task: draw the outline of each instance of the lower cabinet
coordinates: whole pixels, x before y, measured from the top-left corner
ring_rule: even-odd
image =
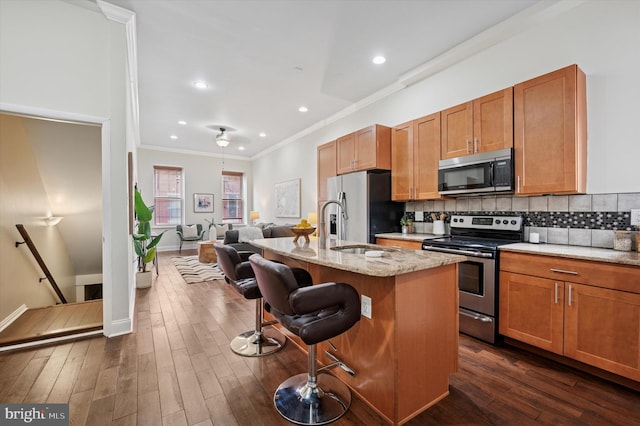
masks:
[[[376,244],[381,245],[387,246],[391,246],[405,248],[415,250],[422,250],[422,241],[405,240],[388,238],[376,238]]]
[[[501,253],[500,290],[500,334],[636,381],[640,381],[640,286],[634,291],[624,291],[614,288],[621,277],[635,284],[640,283],[640,268],[620,266],[620,275],[608,264],[580,261],[572,262],[565,258],[560,259],[556,268],[550,257],[515,253]],[[601,282],[593,283],[592,269],[599,269],[599,265],[610,270],[608,276]]]

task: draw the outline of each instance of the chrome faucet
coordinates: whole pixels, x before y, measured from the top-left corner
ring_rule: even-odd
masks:
[[[346,211],[345,205],[341,202],[337,200],[327,200],[321,208],[321,214],[319,226],[319,236],[318,249],[326,249],[326,224],[325,217],[326,207],[331,204],[335,204],[339,206],[342,210],[344,219],[348,218]]]

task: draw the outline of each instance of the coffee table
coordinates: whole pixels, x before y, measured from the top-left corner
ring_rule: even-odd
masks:
[[[214,242],[208,241],[198,242],[198,256],[199,262],[204,263],[217,263],[217,256],[214,247]]]

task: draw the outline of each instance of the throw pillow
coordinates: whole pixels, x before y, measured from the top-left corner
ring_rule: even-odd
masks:
[[[224,237],[225,233],[230,229],[228,224],[222,225],[217,225],[216,223],[215,227],[216,235]]]
[[[196,225],[192,225],[188,226],[184,225],[182,227],[182,232],[183,238],[191,238],[196,237],[198,236],[197,227]]]
[[[247,226],[247,227],[238,228],[239,235],[238,240],[240,242],[248,242],[255,239],[259,239],[263,238],[263,234],[261,229],[254,227]]]

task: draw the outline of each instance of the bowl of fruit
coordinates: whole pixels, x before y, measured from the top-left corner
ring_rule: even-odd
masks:
[[[309,242],[309,235],[313,233],[317,229],[308,223],[307,219],[302,219],[300,223],[295,226],[291,227],[292,232],[295,234],[294,243],[298,241],[300,237],[304,237],[307,243]]]

